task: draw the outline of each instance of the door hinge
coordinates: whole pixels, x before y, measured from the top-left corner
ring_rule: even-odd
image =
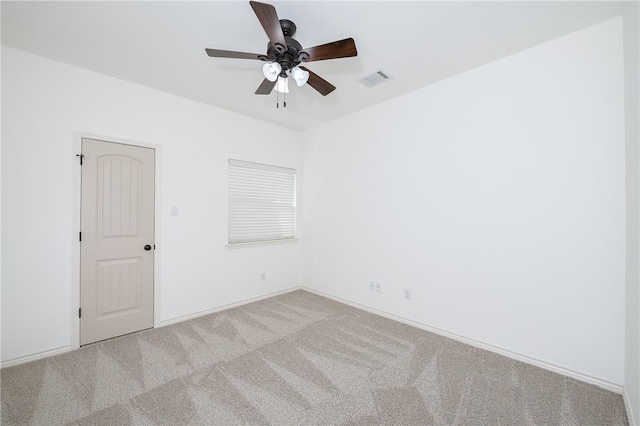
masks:
[[[83,161],[84,155],[82,154],[76,154],[76,156],[80,158],[80,163],[81,167],[83,165]]]
[[[79,318],[81,318],[81,308],[79,308]]]
[[[82,241],[81,230],[79,233],[79,241]]]

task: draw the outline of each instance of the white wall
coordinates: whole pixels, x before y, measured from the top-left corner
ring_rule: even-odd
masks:
[[[301,158],[299,133],[233,113],[8,48],[2,48],[2,228],[2,361],[71,345],[72,253],[78,230],[72,228],[74,209],[74,167],[78,167],[74,147],[74,130],[161,145],[161,239],[158,253],[161,257],[161,320],[167,320],[300,285],[301,250],[298,244],[227,250],[227,162],[230,157],[300,169]],[[180,207],[180,217],[170,217],[170,208],[175,205]],[[260,272],[267,272],[267,281],[260,282]]]
[[[623,15],[624,43],[625,103],[626,174],[626,291],[625,295],[626,307],[625,370],[625,378],[624,383],[630,420],[640,422],[640,95],[640,5],[636,2],[627,2]]]
[[[0,143],[0,242],[2,241],[2,199],[1,195],[2,181],[2,144]],[[1,271],[2,267],[2,244],[0,243],[0,333],[2,329],[2,317],[1,313],[2,309],[2,297],[1,293],[2,283],[2,275]],[[2,56],[0,53],[0,100],[2,97],[2,86],[1,82],[2,74]],[[2,104],[0,101],[0,141],[1,143],[2,135],[2,122],[1,118],[2,110]],[[2,344],[1,341],[1,335],[0,338],[0,353]],[[0,6],[0,20],[1,18],[1,8]]]
[[[625,185],[622,35],[621,18],[616,18],[364,110],[309,132],[304,154],[304,283],[314,289],[620,385],[624,376]],[[382,282],[382,294],[368,291],[368,281]],[[403,288],[412,289],[413,301],[403,300]]]
[[[7,48],[2,48],[2,361],[70,345],[72,250],[77,230],[72,228],[75,155],[74,130],[158,144],[162,148],[161,277],[161,319],[165,321],[243,299],[300,285],[300,244],[226,251],[226,162],[229,157],[301,168],[300,138],[308,140],[304,150],[304,285],[344,298],[625,386],[637,402],[638,382],[638,298],[626,297],[626,371],[624,365],[624,243],[625,183],[621,19],[616,19],[512,56],[318,128],[304,135],[236,114]],[[629,186],[629,179],[638,176],[638,155],[627,162],[627,214],[637,207],[638,187]],[[371,280],[383,282],[383,294],[369,293],[367,285]],[[627,279],[627,295],[638,291],[637,281]],[[402,301],[402,289],[413,289],[413,301]],[[180,206],[180,217],[169,216],[172,205]],[[635,147],[627,126],[627,149]],[[258,281],[264,270],[269,280]]]

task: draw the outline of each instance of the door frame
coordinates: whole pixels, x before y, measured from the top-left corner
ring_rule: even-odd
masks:
[[[154,195],[154,236],[156,248],[154,252],[153,281],[153,306],[154,310],[153,317],[153,327],[157,329],[160,325],[160,280],[161,234],[161,162],[162,156],[161,145],[157,144],[81,131],[74,131],[72,146],[72,183],[73,187],[72,224],[72,262],[71,303],[71,349],[78,349],[80,345],[80,319],[78,315],[80,304],[80,280],[81,254],[79,236],[81,225],[81,179],[82,173],[79,158],[75,155],[81,153],[83,138],[92,139],[107,142],[153,149],[155,154]]]

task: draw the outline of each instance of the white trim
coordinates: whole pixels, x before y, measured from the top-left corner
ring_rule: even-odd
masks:
[[[256,170],[260,170],[279,173],[285,173],[294,176],[298,173],[296,169],[279,166],[272,165],[261,163],[250,162],[246,161],[233,159],[228,159],[228,165],[236,167],[241,167]]]
[[[235,243],[226,245],[227,250],[237,249],[242,248],[256,247],[265,246],[286,244],[299,242],[301,240],[298,238],[291,238],[287,239],[273,240],[265,241],[261,241],[242,243]]]
[[[447,337],[478,348],[492,352],[529,364],[587,383],[592,384],[604,389],[620,394],[622,394],[623,388],[621,385],[614,383],[585,374],[554,364],[514,352],[447,331],[392,314],[339,297],[333,296],[323,292],[302,286],[302,289],[310,292],[378,315],[437,334]]]
[[[161,285],[160,281],[161,235],[161,181],[162,149],[161,145],[111,136],[102,135],[80,131],[73,131],[72,158],[73,163],[72,174],[73,195],[72,218],[72,249],[71,328],[71,344],[70,349],[78,349],[80,345],[80,320],[77,315],[80,305],[80,243],[77,238],[81,227],[81,168],[76,154],[81,153],[82,143],[83,138],[154,149],[155,155],[155,217],[154,236],[156,248],[154,254],[154,328],[160,327],[160,308],[161,304],[160,293]]]
[[[71,345],[71,349],[75,349],[79,348],[80,336],[80,320],[78,316],[78,312],[80,305],[80,244],[78,236],[81,226],[81,168],[77,155],[81,154],[81,141],[84,135],[74,131],[72,142],[72,183],[73,187],[72,194],[72,228],[71,238],[72,242],[71,275]]]
[[[213,313],[237,307],[262,300],[288,293],[301,289],[306,290],[306,289],[299,286],[263,295],[242,300],[221,306],[203,311],[178,317],[160,322],[160,326],[164,326],[173,324],[199,317]]]
[[[15,358],[8,360],[2,362],[0,366],[2,368],[10,367],[21,364],[45,358],[52,356],[59,355],[73,350],[72,346],[66,346],[55,349],[49,350]]]
[[[158,327],[166,326],[213,313],[233,308],[288,293],[298,290],[302,290],[328,298],[347,305],[446,337],[526,363],[611,391],[622,395],[630,425],[636,425],[626,389],[620,385],[563,367],[504,349],[444,330],[414,321],[339,297],[335,296],[304,286],[298,286],[246,299],[203,311],[159,322],[153,326]],[[1,363],[2,368],[20,364],[64,353],[79,348],[72,345],[8,360]],[[77,317],[75,321],[79,324]]]
[[[160,322],[153,327],[159,327],[173,324],[195,318],[205,315],[237,307],[284,294],[303,289],[301,286],[291,288],[254,297],[207,310],[195,313]],[[66,346],[37,353],[19,357],[4,361],[0,364],[0,368],[9,367],[69,352],[79,348],[72,345]]]
[[[623,387],[623,389],[622,394],[624,403],[626,410],[627,416],[629,423],[630,426],[637,426],[639,425],[635,420],[633,413],[632,408],[627,391],[627,387]]]

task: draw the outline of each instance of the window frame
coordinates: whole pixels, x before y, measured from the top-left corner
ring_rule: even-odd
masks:
[[[298,241],[297,234],[297,170],[292,168],[228,158],[228,199],[227,248],[234,248],[258,245],[278,244]],[[249,212],[249,216],[242,217],[234,223],[234,219],[238,218],[238,204],[242,203],[240,195],[244,195],[245,207],[256,209]],[[265,222],[256,227],[255,234],[251,235],[253,231],[247,230],[247,219],[250,215],[255,223],[256,216]],[[279,236],[277,226],[283,226],[283,222],[285,227]],[[287,176],[291,176],[291,185],[286,182]],[[244,239],[240,236],[243,231],[248,234]],[[282,215],[283,219],[277,219],[278,214]],[[265,182],[269,182],[268,185],[259,186]],[[279,204],[283,205],[281,209],[277,208]],[[267,207],[262,211],[260,207]],[[252,192],[256,193],[254,198]],[[272,236],[267,236],[270,232]],[[264,237],[260,238],[261,233]]]

